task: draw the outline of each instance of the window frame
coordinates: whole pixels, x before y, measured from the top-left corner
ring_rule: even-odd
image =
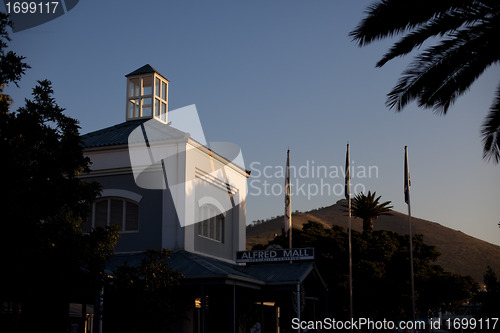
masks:
[[[127,234],[128,233],[138,233],[140,229],[139,216],[140,216],[139,203],[133,200],[123,197],[110,196],[99,198],[92,203],[92,212],[90,218],[90,230],[94,230],[96,227],[96,204],[106,201],[107,202],[106,211],[106,222],[105,226],[109,226],[111,217],[111,200],[117,200],[121,201],[122,205],[122,221],[120,227],[119,233]],[[127,221],[127,203],[131,203],[137,207],[137,229],[129,230],[126,229]]]
[[[205,215],[212,216],[204,219],[197,223],[197,235],[202,238],[206,239],[223,244],[225,241],[224,237],[225,229],[225,216],[216,206],[209,204],[205,204],[199,208],[200,219]],[[207,214],[203,212],[204,209],[208,209],[213,210]],[[205,224],[208,224],[207,232],[205,234]],[[214,237],[211,237],[211,232],[213,232]],[[219,237],[216,236],[218,231]]]

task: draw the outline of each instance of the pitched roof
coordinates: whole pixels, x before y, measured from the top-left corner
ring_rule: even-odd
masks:
[[[146,74],[155,73],[161,76],[165,79],[165,80],[170,81],[167,79],[151,66],[152,65],[147,64],[126,75],[124,76],[127,77],[137,75]]]
[[[86,134],[81,137],[84,148],[111,146],[128,144],[130,135],[134,130],[148,121],[147,129],[149,141],[166,140],[185,137],[186,133],[176,129],[168,124],[165,124],[153,118],[154,119],[141,119],[128,121],[109,127]]]
[[[143,123],[149,119],[141,119],[139,120],[129,121],[121,123],[116,125],[92,132],[85,134],[81,137],[84,148],[99,147],[106,146],[128,144],[128,137],[135,128]]]
[[[188,279],[224,279],[228,278],[236,280],[242,280],[256,284],[265,284],[262,282],[247,274],[236,265],[215,259],[206,257],[182,250],[173,252],[169,261],[168,262],[168,266],[182,273]]]

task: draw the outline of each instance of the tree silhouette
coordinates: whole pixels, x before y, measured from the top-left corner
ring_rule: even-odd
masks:
[[[29,66],[23,62],[23,57],[6,50],[8,38],[7,29],[10,24],[7,15],[0,13],[0,150],[2,157],[0,172],[3,176],[2,183],[3,197],[0,204],[2,231],[0,235],[0,260],[4,266],[0,288],[0,327],[7,332],[67,332],[68,303],[76,299],[87,302],[100,289],[106,259],[113,253],[118,234],[117,228],[95,230],[89,234],[82,234],[81,223],[89,217],[91,202],[99,195],[100,187],[97,183],[86,183],[79,176],[89,171],[90,160],[84,156],[80,139],[78,121],[64,114],[64,109],[58,106],[53,97],[53,90],[48,80],[39,81],[32,94],[32,99],[25,99],[25,105],[15,110],[11,110],[11,98],[4,94],[4,88],[10,84],[17,84]]]
[[[445,114],[458,97],[466,92],[474,81],[490,66],[500,62],[500,46],[497,39],[500,34],[500,2],[493,0],[442,0],[438,1],[426,0],[411,2],[395,0],[379,0],[368,7],[367,15],[350,34],[359,46],[364,46],[374,41],[391,37],[395,35],[404,35],[389,50],[375,66],[380,67],[394,58],[406,55],[423,44],[437,37],[438,43],[427,47],[415,57],[413,61],[402,74],[396,86],[389,92],[386,104],[400,112],[409,102],[417,101],[419,107],[434,109],[436,113]],[[498,163],[500,159],[500,84],[495,99],[482,126],[483,158]]]
[[[487,269],[483,276],[484,288],[477,296],[477,300],[481,305],[481,312],[480,314],[484,317],[492,317],[497,315],[500,311],[500,283],[494,270],[489,266],[487,266]]]
[[[351,208],[353,216],[363,219],[363,232],[369,231],[373,231],[373,219],[377,219],[380,215],[393,215],[390,213],[393,206],[390,206],[390,201],[379,203],[381,196],[375,198],[376,192],[371,193],[370,190],[366,196],[363,192],[358,194],[352,198],[352,206]]]
[[[170,257],[170,251],[166,249],[157,250],[151,249],[145,251],[140,267],[135,267],[126,263],[117,267],[113,272],[113,276],[108,282],[105,292],[106,298],[104,306],[105,326],[110,332],[114,329],[139,332],[161,332],[173,324],[183,320],[185,312],[191,306],[190,299],[186,297],[179,285],[180,281],[184,276],[167,265],[167,261]]]

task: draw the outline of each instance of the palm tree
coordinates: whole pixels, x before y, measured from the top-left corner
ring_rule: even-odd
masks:
[[[361,192],[352,198],[351,206],[351,212],[353,216],[363,219],[363,232],[368,231],[373,231],[373,219],[377,219],[380,215],[393,215],[390,213],[393,206],[388,206],[392,203],[389,201],[383,203],[379,203],[381,196],[375,198],[376,192],[371,193],[370,190],[367,195]]]
[[[490,66],[500,62],[500,0],[423,0],[418,1],[380,0],[368,7],[366,16],[350,34],[360,47],[375,41],[401,34],[401,39],[394,44],[376,65],[378,68],[396,57],[406,55],[427,41],[431,42],[437,36],[438,43],[426,47],[423,51],[416,55],[412,62],[402,74],[397,84],[387,96],[386,106],[399,112],[409,103],[416,100],[419,107],[432,108],[437,114],[446,114],[449,108],[459,96],[466,92],[474,81]],[[499,85],[492,105],[481,129],[483,145],[483,158],[496,163],[500,162],[500,85]]]

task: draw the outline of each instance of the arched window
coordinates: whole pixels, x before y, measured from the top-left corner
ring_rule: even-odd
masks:
[[[109,197],[96,200],[93,204],[92,214],[89,219],[83,225],[83,232],[89,232],[94,228],[107,226],[113,224],[119,225],[121,232],[125,232],[138,231],[139,223],[139,206],[135,201],[117,197]]]
[[[212,205],[207,204],[200,207],[200,218],[202,221],[198,223],[198,235],[207,238],[224,243],[224,216],[216,207]]]

